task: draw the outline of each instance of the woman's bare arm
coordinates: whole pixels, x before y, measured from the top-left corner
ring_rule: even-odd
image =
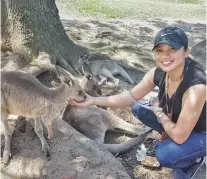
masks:
[[[120,94],[107,97],[102,97],[94,98],[94,105],[102,106],[115,107],[125,107],[129,106],[133,104],[135,100],[137,101],[141,99],[142,98],[153,89],[154,89],[155,85],[153,81],[155,69],[154,67],[153,69],[149,71],[139,83],[132,89],[130,93],[128,91],[126,92],[120,93]]]
[[[185,91],[182,101],[182,109],[177,122],[176,124],[170,119],[169,119],[167,115],[165,115],[160,119],[163,126],[166,132],[172,140],[179,144],[181,144],[186,141],[189,136],[190,135],[198,120],[206,100],[206,86],[202,84],[201,84],[190,87],[186,92]]]
[[[153,81],[155,69],[154,67],[153,69],[146,73],[144,77],[141,81],[141,82],[136,85],[129,93],[129,91],[121,93],[120,94],[106,97],[95,97],[87,96],[86,100],[84,102],[78,103],[74,102],[70,103],[70,104],[78,106],[86,106],[95,105],[99,106],[118,107],[125,107],[129,106],[133,104],[135,100],[137,101],[141,99],[142,98],[153,89],[154,89],[155,85]]]

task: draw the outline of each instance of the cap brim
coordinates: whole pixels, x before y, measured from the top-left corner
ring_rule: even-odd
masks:
[[[153,51],[156,46],[157,48],[157,45],[162,44],[167,44],[173,48],[175,49],[179,49],[183,46],[182,45],[176,42],[168,40],[165,40],[161,41],[154,45],[153,49],[152,49]]]

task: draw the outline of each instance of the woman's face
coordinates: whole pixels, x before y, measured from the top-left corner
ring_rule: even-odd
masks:
[[[182,47],[179,49],[174,49],[170,46],[167,44],[160,44],[153,50],[157,66],[161,68],[162,70],[166,72],[170,72],[175,69],[182,65],[185,61],[185,59],[188,55],[189,54],[189,50],[184,50],[184,47]]]

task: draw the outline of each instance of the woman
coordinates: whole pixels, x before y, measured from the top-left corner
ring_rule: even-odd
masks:
[[[169,138],[159,144],[156,149],[156,157],[160,164],[163,166],[175,169],[173,173],[174,178],[186,179],[193,178],[196,172],[203,163],[206,155],[206,77],[205,73],[196,62],[188,58],[189,51],[188,46],[188,39],[183,30],[177,27],[168,27],[161,30],[157,35],[155,39],[153,51],[157,66],[149,71],[140,82],[131,91],[108,97],[95,97],[87,96],[86,100],[82,103],[73,103],[73,105],[82,106],[96,105],[100,106],[117,107],[124,107],[132,105],[132,113],[146,125],[156,130],[161,133],[165,132]],[[140,101],[144,96],[152,90],[156,86],[160,87],[158,96],[159,102],[159,106],[162,110],[158,112],[150,110],[148,103]]]

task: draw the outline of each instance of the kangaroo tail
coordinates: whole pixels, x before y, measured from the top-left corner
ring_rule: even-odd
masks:
[[[142,143],[145,139],[147,135],[147,133],[143,134],[139,136],[129,140],[129,141],[126,142],[121,144],[100,144],[101,146],[109,151],[114,155],[120,155],[125,153],[132,149],[133,147],[137,145]]]
[[[130,76],[128,74],[122,67],[118,65],[117,69],[118,67],[118,74],[120,75],[125,79],[131,84],[132,84],[133,86],[134,82]]]

